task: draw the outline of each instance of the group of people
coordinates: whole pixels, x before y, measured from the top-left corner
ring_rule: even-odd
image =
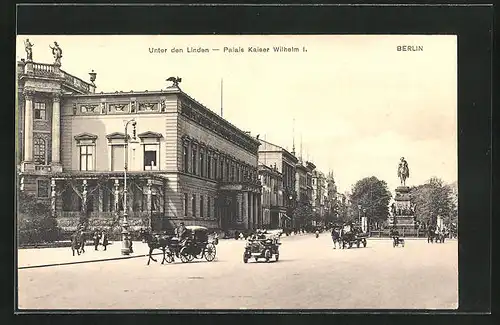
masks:
[[[93,232],[93,244],[96,251],[98,250],[98,246],[101,245],[104,247],[104,251],[106,251],[107,247],[108,243],[109,244],[107,231],[103,229],[104,230],[95,229]]]

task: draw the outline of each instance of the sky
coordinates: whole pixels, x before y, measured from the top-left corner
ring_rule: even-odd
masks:
[[[89,82],[89,73],[93,69],[97,73],[96,92],[160,90],[171,84],[165,80],[171,76],[179,76],[181,89],[219,115],[221,104],[221,80],[223,80],[223,117],[241,129],[291,151],[295,137],[295,150],[297,155],[311,161],[324,173],[333,172],[339,191],[349,191],[355,182],[365,177],[374,176],[386,182],[392,193],[398,185],[397,168],[400,157],[405,157],[411,170],[407,185],[420,185],[435,175],[449,183],[457,180],[457,38],[453,35],[258,35],[251,36],[233,35],[212,35],[204,36],[170,35],[126,36],[22,35],[17,38],[17,60],[25,58],[24,41],[28,37],[33,45],[33,61],[50,64],[54,60],[49,46],[56,40],[63,52],[61,69]],[[273,46],[296,47],[300,52],[273,52]],[[398,46],[423,46],[423,51],[398,51]],[[187,53],[187,47],[210,49],[209,53]],[[224,53],[224,48],[243,47],[245,52]],[[268,52],[250,53],[248,47],[270,48]],[[152,48],[166,49],[165,53],[149,53]],[[183,53],[172,53],[172,48],[183,49]]]

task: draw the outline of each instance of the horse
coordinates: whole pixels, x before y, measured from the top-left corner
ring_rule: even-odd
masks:
[[[337,229],[333,228],[331,233],[332,239],[334,245],[334,249],[336,249],[337,243],[339,246],[339,250],[342,247],[341,242],[341,236],[340,231],[342,230],[338,231]]]
[[[173,257],[170,251],[167,255],[167,250],[169,250],[168,246],[169,246],[172,240],[172,236],[164,234],[158,234],[154,235],[149,232],[143,232],[141,235],[148,245],[149,251],[147,265],[149,265],[151,260],[158,262],[152,255],[153,251],[157,249],[161,250],[163,254],[163,258],[160,264],[164,264],[165,260],[168,264],[169,263],[173,262]]]
[[[85,253],[84,247],[85,245],[85,234],[81,231],[77,231],[71,235],[71,247],[73,256],[75,256],[75,250],[79,256],[81,252],[82,253]]]

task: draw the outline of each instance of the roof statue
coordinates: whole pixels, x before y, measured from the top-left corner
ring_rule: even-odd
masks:
[[[25,49],[27,56],[27,62],[32,62],[32,49],[33,45],[34,44],[30,43],[29,39],[26,39],[24,43],[25,45]]]
[[[61,65],[62,51],[57,42],[54,42],[54,47],[53,47],[49,45],[49,46],[52,50],[52,53],[54,57],[55,63],[54,61],[54,65],[58,65],[59,66]]]
[[[179,88],[179,84],[182,80],[182,78],[178,77],[169,77],[169,78],[165,80],[168,81],[172,82],[172,85],[169,87],[174,87]]]
[[[398,168],[398,172],[397,174],[400,179],[402,187],[403,186],[405,186],[405,182],[408,177],[409,179],[409,169],[408,164],[404,157],[401,157],[400,162]]]

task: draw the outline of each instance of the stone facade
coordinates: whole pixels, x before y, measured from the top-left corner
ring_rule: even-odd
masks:
[[[283,178],[281,173],[277,169],[277,164],[268,166],[261,164],[259,166],[259,175],[262,186],[262,222],[260,226],[272,229],[284,227],[283,220],[286,218],[282,215],[286,214],[286,209],[284,206]]]
[[[298,194],[296,186],[297,184],[297,178],[296,167],[298,160],[294,153],[290,153],[284,148],[259,138],[261,145],[259,148],[259,163],[269,166],[276,166],[276,171],[280,173],[282,177],[283,199],[283,205],[279,207],[281,218],[278,222],[280,227],[291,227],[293,222],[292,220],[293,212],[297,205]]]
[[[258,177],[258,155],[259,141],[231,124],[196,101],[177,87],[172,87],[159,91],[96,93],[94,85],[70,75],[53,65],[19,62],[18,66],[19,154],[19,176],[22,189],[36,195],[38,199],[50,201],[53,206],[53,214],[64,229],[74,229],[82,217],[95,226],[104,225],[111,227],[118,223],[126,203],[131,228],[149,226],[156,230],[171,229],[182,221],[211,228],[238,229],[255,228],[259,220],[261,186]],[[127,202],[124,201],[124,166],[127,165]],[[134,119],[135,125],[125,123]]]

